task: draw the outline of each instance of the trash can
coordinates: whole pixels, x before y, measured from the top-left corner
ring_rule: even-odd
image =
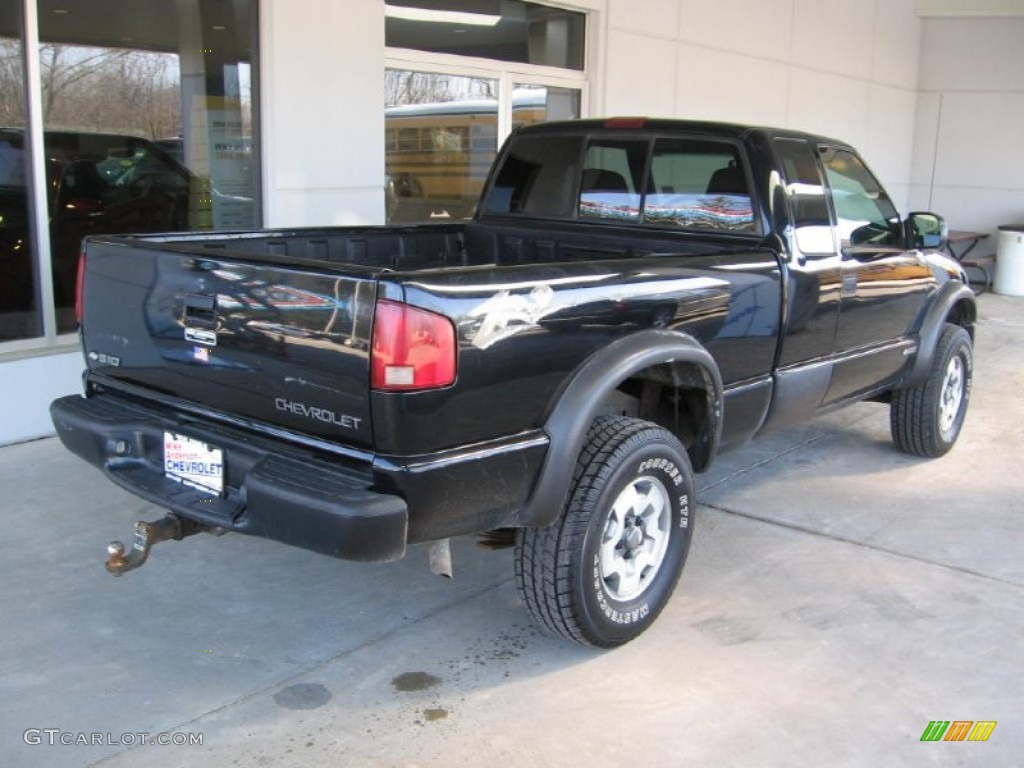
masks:
[[[995,270],[993,289],[996,293],[1013,296],[1024,296],[1024,225],[1001,225],[999,229]]]

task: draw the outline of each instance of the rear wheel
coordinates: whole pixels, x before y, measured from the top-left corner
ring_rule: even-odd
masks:
[[[956,442],[964,421],[970,397],[973,369],[973,356],[971,339],[966,330],[947,323],[937,344],[928,377],[917,386],[893,391],[890,418],[893,440],[899,449],[907,453],[930,458],[940,456],[948,452]]]
[[[516,543],[516,573],[519,590],[532,616],[551,633],[587,645],[613,648],[635,638],[650,626],[667,603],[678,580],[689,548],[693,519],[694,482],[687,454],[677,439],[666,430],[641,420],[621,417],[601,417],[593,423],[576,466],[569,501],[560,518],[546,528],[521,530]]]

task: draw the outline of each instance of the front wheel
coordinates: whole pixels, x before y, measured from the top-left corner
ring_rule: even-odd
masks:
[[[931,458],[943,455],[953,447],[959,435],[965,418],[970,396],[973,372],[973,356],[971,339],[966,329],[948,323],[943,330],[936,347],[928,377],[916,386],[893,391],[890,415],[891,431],[895,443],[900,450],[910,454]]]
[[[516,574],[519,591],[533,617],[551,633],[587,645],[609,648],[624,644],[646,630],[664,608],[678,580],[687,554],[693,529],[694,485],[692,470],[685,449],[670,432],[645,421],[621,417],[601,417],[593,423],[577,463],[569,500],[559,519],[546,528],[521,530],[516,545]]]

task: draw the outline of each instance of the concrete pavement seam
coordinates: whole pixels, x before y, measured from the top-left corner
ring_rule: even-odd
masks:
[[[1024,584],[994,576],[963,567],[932,560],[926,558],[849,538],[828,533],[793,523],[766,518],[753,514],[705,503],[699,503],[700,507],[766,524],[816,536],[838,542],[848,544],[916,562],[957,572],[1017,588],[1024,587]]]
[[[789,448],[734,472],[705,486],[698,486],[698,493],[702,494],[718,486],[727,481],[732,480],[745,474],[759,469],[788,455],[815,443],[835,433],[828,431],[824,431],[804,441],[794,445]],[[850,422],[853,425],[871,417],[869,414]]]

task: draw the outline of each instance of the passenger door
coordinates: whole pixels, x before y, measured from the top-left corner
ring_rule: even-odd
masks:
[[[899,214],[887,194],[859,157],[848,148],[820,145],[818,151],[826,176],[841,257],[842,280],[839,319],[835,343],[836,359],[826,404],[875,388],[899,372],[913,351],[915,343],[908,335],[935,280],[921,252],[907,249]]]

